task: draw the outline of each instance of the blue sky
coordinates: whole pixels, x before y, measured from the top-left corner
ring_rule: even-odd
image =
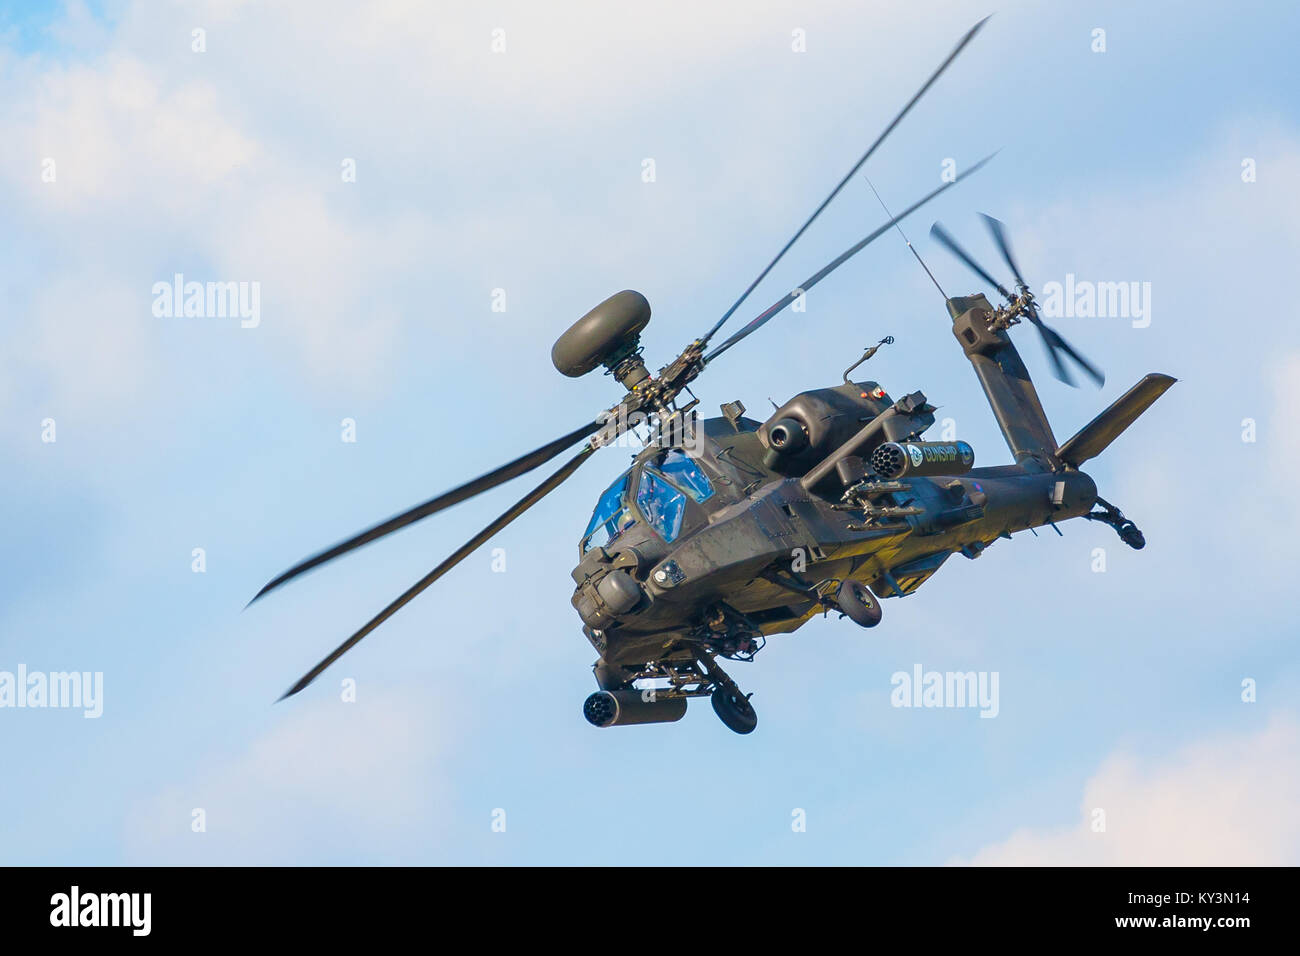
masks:
[[[955,0],[926,6],[831,3],[661,4],[614,13],[603,4],[218,4],[8,5],[0,13],[1,252],[0,439],[8,492],[0,503],[0,669],[103,671],[105,713],[0,709],[0,825],[0,860],[11,863],[591,863],[1300,862],[1296,628],[1290,611],[1300,519],[1289,485],[1300,463],[1300,334],[1286,303],[1300,243],[1300,95],[1292,46],[1300,15],[1272,4],[1006,5],[865,169],[893,208],[935,187],[945,158],[965,165],[1000,147],[996,161],[903,226],[950,293],[979,285],[925,235],[938,217],[989,265],[997,261],[975,213],[1004,220],[1031,281],[1150,281],[1151,326],[1120,318],[1058,319],[1057,328],[1109,375],[1102,391],[1056,384],[1033,337],[1018,339],[1061,439],[1151,370],[1181,381],[1088,471],[1148,535],[1139,554],[1092,522],[998,543],[975,563],[955,558],[913,598],[887,602],[879,629],[819,619],[734,671],[761,714],[757,733],[737,738],[698,702],[680,724],[595,731],[580,718],[593,656],[568,601],[577,539],[598,494],[623,465],[612,449],[499,537],[507,571],[494,574],[489,549],[465,562],[291,702],[270,703],[307,667],[521,494],[526,481],[429,520],[242,611],[259,585],[301,556],[532,447],[615,400],[608,378],[563,379],[549,365],[550,342],[590,306],[623,287],[645,292],[656,312],[643,341],[655,367],[712,324],[986,7]],[[883,238],[813,291],[805,314],[784,316],[717,363],[695,389],[707,409],[739,397],[752,411],[837,380],[866,344],[895,335],[869,369],[895,395],[922,388],[986,465],[1010,459],[933,289],[897,237]],[[735,318],[737,327],[882,220],[866,184],[852,182]],[[1000,673],[1000,715],[890,707],[891,674],[924,668]],[[260,282],[262,322],[154,317],[150,287],[178,271],[193,279]],[[684,837],[704,831],[706,853],[683,853]],[[357,421],[357,442],[339,441],[343,418]],[[342,679],[357,681],[357,702],[340,701]]]

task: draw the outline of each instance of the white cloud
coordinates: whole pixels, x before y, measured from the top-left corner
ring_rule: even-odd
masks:
[[[15,109],[7,134],[26,148],[13,154],[6,170],[18,192],[25,192],[33,204],[47,203],[59,210],[84,209],[91,204],[133,205],[138,213],[141,199],[171,197],[203,198],[196,188],[214,184],[255,156],[255,144],[221,112],[219,90],[209,82],[181,77],[169,77],[129,53],[113,52],[94,65],[57,66],[25,75],[20,82],[31,96]],[[56,189],[39,179],[38,159],[54,158],[58,174]]]
[[[372,689],[361,702],[349,704],[328,693],[307,702],[293,702],[301,709],[285,717],[283,705],[277,712],[275,726],[229,761],[209,761],[198,775],[137,805],[127,818],[126,855],[135,863],[255,864],[334,861],[380,856],[394,861],[415,853],[427,858],[429,834],[437,832],[447,796],[440,765],[449,742],[435,727],[448,725],[438,719],[443,707],[436,700]],[[207,832],[192,831],[193,809],[205,811]],[[422,833],[424,843],[412,846],[411,832]]]
[[[1291,476],[1300,470],[1300,350],[1278,356],[1271,370],[1271,374],[1275,403],[1270,421],[1264,425],[1264,433],[1258,436],[1258,440],[1267,444],[1272,465],[1271,470],[1289,486]]]
[[[1290,718],[1277,720],[1261,732],[1226,735],[1188,746],[1170,759],[1154,765],[1126,752],[1114,754],[1085,785],[1078,824],[1049,830],[1018,830],[1005,840],[979,850],[971,859],[952,862],[980,865],[1107,865],[1111,866],[1300,865],[1300,820],[1295,811],[1300,804],[1300,725]],[[1090,822],[1097,807],[1105,811],[1105,832],[1094,832]]]
[[[545,179],[593,164],[582,145],[614,136],[635,152],[602,163],[625,163],[634,183],[647,136],[666,150],[674,127],[655,115],[656,103],[678,109],[685,91],[725,79],[756,54],[785,64],[793,27],[810,26],[814,48],[824,52],[851,41],[845,17],[870,19],[872,35],[888,32],[903,12],[882,17],[836,0],[803,9],[794,24],[783,0],[747,4],[742,29],[732,8],[684,3],[639,7],[585,1],[558,11],[523,2],[451,10],[403,0],[367,4],[321,3],[305,18],[296,4],[128,3],[94,30],[84,5],[74,2],[51,28],[53,37],[76,31],[80,57],[70,62],[34,54],[0,61],[0,138],[17,146],[0,159],[0,198],[15,203],[18,229],[60,254],[21,276],[29,288],[52,274],[83,289],[107,270],[141,292],[178,269],[194,280],[261,281],[265,313],[255,346],[287,359],[286,372],[323,392],[380,388],[406,333],[426,322],[461,276],[439,273],[451,258],[484,263],[484,274],[508,274],[514,291],[555,271],[547,252],[569,250],[561,260],[620,270],[659,255],[656,238],[583,211],[549,208]],[[705,181],[684,156],[664,157],[666,178],[693,188],[663,189],[656,209],[671,223],[703,214],[700,198],[766,189],[765,165],[783,161],[748,149],[737,183],[710,180],[737,175],[732,167],[709,167]],[[135,328],[122,331],[142,369],[163,364],[163,343],[146,308],[125,317]],[[29,373],[57,384],[92,372],[73,348],[56,375],[49,355],[34,355]],[[61,335],[93,341],[95,314],[65,316]],[[796,107],[765,97],[748,107],[761,117],[780,116]],[[341,158],[357,158],[360,185],[340,186]],[[535,224],[555,218],[550,249],[537,249]],[[603,202],[609,173],[591,170],[592,202]],[[507,29],[507,53],[491,53],[492,29]],[[207,52],[191,51],[191,29],[207,30]],[[911,84],[879,59],[871,69],[899,84]],[[630,103],[652,120],[647,128],[617,107]],[[40,180],[45,157],[57,162],[57,182]],[[970,15],[951,13],[953,39]],[[574,152],[555,148],[565,129]],[[466,180],[475,183],[472,198],[458,194]]]

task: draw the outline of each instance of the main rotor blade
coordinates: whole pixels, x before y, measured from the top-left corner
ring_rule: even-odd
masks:
[[[573,458],[475,536],[381,611],[296,682],[279,700],[292,696],[305,688],[330,665],[439,578],[573,474],[579,466],[589,458],[595,449],[588,444]]]
[[[1013,298],[1012,294],[976,261],[942,226],[938,221],[932,225],[930,232],[932,237],[954,255],[962,261],[974,272],[991,285],[995,287],[1004,298],[1009,300]]]
[[[986,16],[974,25],[963,37],[948,56],[894,118],[849,171],[794,235],[751,283],[726,312],[700,341],[706,344],[728,320],[758,285],[863,165],[981,29],[990,17]]]
[[[602,426],[598,421],[582,426],[539,448],[475,479],[392,517],[300,562],[267,583],[249,602],[250,606],[266,594],[302,574],[340,556],[435,513],[450,507],[532,470],[549,461],[582,439],[596,432]]]
[[[806,280],[795,290],[791,291],[705,356],[706,365],[763,325],[798,298],[799,293],[805,293],[841,265],[870,243],[893,228],[898,223],[946,190],[976,172],[992,159],[996,152],[984,158],[950,181],[932,191],[908,207],[833,260]]]

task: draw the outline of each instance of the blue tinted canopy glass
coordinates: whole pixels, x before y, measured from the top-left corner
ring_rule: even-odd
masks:
[[[675,486],[690,495],[694,501],[701,502],[711,497],[714,491],[708,478],[695,461],[679,450],[673,448],[666,453],[657,465],[658,470]]]
[[[637,495],[637,504],[647,522],[668,542],[672,542],[680,532],[686,500],[684,495],[653,471],[647,468],[642,476]]]
[[[634,519],[627,506],[626,497],[629,476],[626,472],[601,496],[583,538],[582,549],[584,553],[593,547],[607,545],[632,523]]]

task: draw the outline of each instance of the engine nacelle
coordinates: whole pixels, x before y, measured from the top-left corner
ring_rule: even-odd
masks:
[[[793,418],[782,418],[768,427],[767,434],[770,447],[775,451],[783,455],[796,454],[806,448],[809,443],[807,431],[803,424]]]
[[[673,722],[681,719],[686,713],[687,701],[685,697],[656,697],[653,690],[632,689],[594,692],[584,701],[583,716],[594,726],[601,728],[622,725]]]
[[[883,389],[872,381],[802,392],[780,407],[758,430],[759,441],[768,449],[763,461],[767,467],[788,473],[805,470],[851,437],[869,421],[892,404]],[[886,437],[906,437],[900,434]]]

